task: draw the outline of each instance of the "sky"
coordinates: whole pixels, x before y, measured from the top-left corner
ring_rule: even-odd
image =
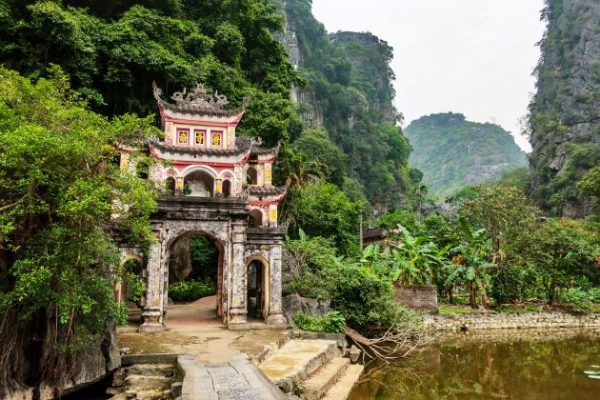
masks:
[[[313,14],[331,33],[340,30],[372,32],[394,48],[392,67],[396,75],[396,106],[405,118],[404,126],[421,116],[441,112],[461,112],[471,121],[496,123],[512,133],[518,145],[528,152],[531,148],[526,138],[521,135],[521,120],[527,113],[527,107],[535,88],[535,78],[532,74],[540,56],[540,51],[536,44],[543,36],[545,24],[539,19],[544,0],[313,0]]]

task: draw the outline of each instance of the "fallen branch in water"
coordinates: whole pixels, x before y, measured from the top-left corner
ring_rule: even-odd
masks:
[[[415,338],[414,332],[400,330],[396,327],[391,327],[382,335],[372,338],[367,338],[355,330],[346,326],[344,332],[362,352],[363,364],[365,355],[369,355],[386,363],[402,358],[406,357],[414,351],[418,346],[422,344],[422,340]]]

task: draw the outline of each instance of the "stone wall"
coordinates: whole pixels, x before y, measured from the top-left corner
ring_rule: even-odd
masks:
[[[549,313],[518,313],[514,314],[489,312],[478,314],[454,314],[430,316],[426,317],[424,321],[424,326],[428,332],[477,332],[489,330],[532,329],[538,329],[549,330],[561,328],[600,328],[600,314],[576,315],[555,312]]]
[[[400,303],[410,308],[418,310],[436,313],[438,312],[437,292],[437,287],[432,285],[423,286],[417,285],[401,285],[395,282],[395,297]]]

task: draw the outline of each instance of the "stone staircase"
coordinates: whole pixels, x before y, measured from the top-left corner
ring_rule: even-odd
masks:
[[[148,363],[146,364],[134,364],[120,370],[113,377],[113,387],[108,390],[108,394],[114,395],[110,400],[124,400],[128,399],[145,400],[154,400],[171,398],[171,388],[176,379],[175,374],[175,365],[163,363]]]
[[[259,367],[267,377],[285,392],[299,395],[303,400],[346,400],[365,367],[357,364],[351,364],[350,359],[345,357],[336,340],[316,339],[293,339],[286,343],[282,347],[268,355]]]

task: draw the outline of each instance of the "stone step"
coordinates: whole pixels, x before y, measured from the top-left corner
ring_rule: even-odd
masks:
[[[133,399],[140,400],[161,400],[171,398],[171,391],[153,390],[140,390],[142,391],[134,390],[129,390],[127,391],[115,394],[114,396],[109,398],[109,400],[129,400]]]
[[[340,355],[337,346],[337,342],[333,340],[312,339],[310,340],[292,340],[285,344],[275,353],[268,356],[262,364],[260,364],[260,368],[269,379],[283,390],[289,393],[293,392],[296,385],[300,382],[304,381],[315,372],[323,365],[333,358]]]
[[[175,367],[173,364],[155,364],[149,363],[147,364],[134,364],[128,367],[127,366],[128,375],[158,376],[172,377],[174,375]]]
[[[350,395],[352,390],[358,381],[365,367],[359,364],[349,365],[345,372],[338,381],[325,395],[322,399],[325,400],[347,400]]]
[[[350,359],[343,357],[336,357],[322,367],[307,380],[303,384],[303,398],[307,400],[320,400],[326,392],[336,383],[345,372],[350,364]]]
[[[173,378],[161,376],[152,376],[131,374],[126,377],[125,381],[126,385],[126,391],[162,391],[170,389]]]
[[[135,391],[135,395],[133,398],[137,400],[162,400],[168,398],[169,398],[169,394],[164,391],[158,390],[143,390],[141,391]]]

